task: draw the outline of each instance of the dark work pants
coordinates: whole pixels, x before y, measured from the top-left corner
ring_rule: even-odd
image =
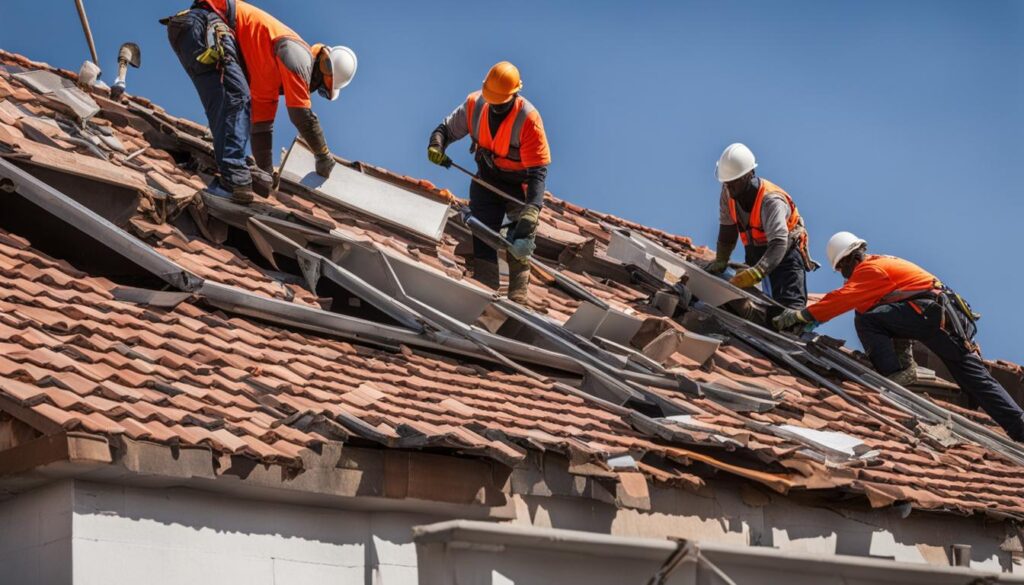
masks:
[[[496,232],[500,230],[506,212],[515,213],[520,207],[506,200],[475,181],[471,181],[470,190],[470,208],[472,215],[488,227]],[[484,180],[513,197],[524,198],[522,183],[517,177],[502,177],[502,173],[493,171],[477,174]],[[497,262],[497,251],[492,248],[474,236],[473,243],[473,251],[474,257],[480,260],[491,262]]]
[[[796,245],[791,245],[778,266],[765,277],[768,283],[766,292],[776,301],[788,308],[799,309],[805,308],[807,304],[806,269],[802,255]],[[754,246],[746,246],[745,251],[745,261],[749,266],[753,266],[762,258],[768,247]],[[769,318],[776,316],[782,310],[769,311]]]
[[[223,39],[226,55],[220,66],[203,65],[195,58],[206,50],[206,31],[209,23],[218,18],[215,13],[202,9],[192,9],[187,14],[173,18],[168,27],[169,40],[182,65],[194,84],[203,105],[213,137],[214,153],[224,188],[251,184],[252,178],[246,159],[251,123],[250,111],[251,103],[250,92],[234,38],[229,36]]]
[[[919,314],[909,301],[880,305],[865,313],[855,314],[855,326],[858,336],[874,367],[881,374],[887,376],[902,370],[893,345],[893,338],[918,340],[940,358],[958,385],[1015,440],[1024,442],[1024,411],[992,376],[978,354],[970,351],[953,336],[941,328],[942,308],[936,301],[919,299],[912,302],[923,311]]]

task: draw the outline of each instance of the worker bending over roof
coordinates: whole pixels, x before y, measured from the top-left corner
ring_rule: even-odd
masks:
[[[827,244],[828,259],[834,270],[841,272],[846,281],[843,287],[828,294],[818,302],[804,309],[788,309],[773,320],[777,328],[788,329],[798,324],[823,323],[850,310],[856,310],[855,329],[867,354],[877,372],[902,385],[910,385],[916,382],[917,367],[913,360],[909,340],[918,340],[940,358],[958,385],[975,401],[1016,441],[1024,441],[1024,412],[993,377],[982,360],[974,340],[977,316],[963,300],[931,274],[911,262],[896,257],[867,254],[865,241],[848,232],[838,232]],[[898,352],[894,339],[903,348]]]
[[[745,262],[749,267],[734,276],[730,282],[741,288],[753,287],[768,277],[768,292],[773,299],[786,307],[803,308],[807,301],[806,272],[817,269],[818,265],[811,259],[808,249],[808,238],[804,223],[792,198],[781,187],[755,175],[756,160],[749,148],[739,142],[727,146],[717,163],[716,176],[722,185],[719,214],[720,225],[716,248],[716,258],[705,269],[714,274],[725,272],[738,235],[745,247]]]
[[[309,45],[287,26],[266,12],[241,0],[200,0],[194,5],[210,7],[232,29],[248,74],[252,105],[252,150],[257,166],[268,173],[273,171],[273,125],[280,95],[284,95],[289,117],[302,138],[315,154],[317,174],[328,178],[335,163],[316,114],[312,112],[311,93],[315,91],[328,100],[337,100],[341,89],[350,83],[357,70],[357,58],[352,50],[343,46],[328,47],[322,44]]]
[[[246,159],[246,154],[250,133],[250,93],[235,37],[224,20],[204,4],[197,2],[192,8],[160,21],[168,27],[168,37],[172,47],[199,94],[213,137],[214,156],[219,176],[205,189],[214,195],[229,198],[236,203],[247,204],[253,202],[252,177]]]
[[[499,231],[505,214],[517,221],[508,231],[508,239],[512,244],[508,249],[509,279],[508,298],[523,305],[527,302],[530,276],[529,258],[533,251],[535,235],[544,198],[547,170],[551,160],[549,147],[540,114],[532,104],[519,94],[522,84],[519,70],[510,62],[501,62],[490,68],[481,90],[471,94],[432,133],[428,148],[429,161],[450,167],[451,161],[444,152],[448,145],[470,135],[478,169],[477,176],[510,196],[523,202],[523,206],[517,206],[493,193],[474,180],[470,187],[470,210],[476,218],[493,230]],[[500,287],[496,251],[477,238],[473,238],[474,278],[496,290]]]

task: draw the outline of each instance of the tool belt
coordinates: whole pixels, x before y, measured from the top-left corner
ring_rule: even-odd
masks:
[[[949,333],[962,343],[969,352],[979,353],[979,347],[974,340],[977,333],[977,321],[981,318],[980,314],[976,313],[965,299],[947,286],[942,285],[938,297],[938,302],[942,308],[943,318],[940,327]]]
[[[810,255],[808,242],[809,238],[807,231],[803,229],[797,238],[796,246],[797,246],[803,261],[806,271],[811,272],[815,271],[820,268],[820,264],[813,260]]]
[[[966,300],[954,291],[940,282],[936,282],[933,289],[926,290],[891,293],[882,299],[880,304],[906,302],[920,314],[924,314],[922,310],[914,301],[919,300],[928,300],[937,304],[941,311],[940,329],[948,333],[964,346],[968,351],[976,353],[980,350],[974,340],[977,333],[977,321],[981,318],[980,314],[974,312]]]
[[[195,2],[191,8],[179,12],[171,16],[160,19],[160,23],[168,27],[168,34],[173,46],[177,44],[177,38],[189,25],[188,16],[191,11],[198,9],[207,12],[204,40],[204,49],[196,57],[196,61],[204,65],[220,68],[224,62],[229,60],[233,57],[226,51],[223,39],[234,34],[230,27],[204,2]]]

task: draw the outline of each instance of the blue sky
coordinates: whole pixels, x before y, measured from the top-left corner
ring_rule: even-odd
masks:
[[[793,194],[809,226],[813,255],[824,262],[824,244],[833,232],[850,229],[868,240],[872,250],[914,260],[956,288],[984,314],[979,338],[987,357],[1024,362],[1019,341],[1024,322],[1016,296],[1024,284],[1017,240],[1024,212],[1019,174],[1024,154],[1024,1],[866,0],[839,3],[805,0],[628,2],[600,0],[581,2],[521,0],[514,2],[265,0],[255,3],[278,15],[308,41],[350,45],[361,59],[357,78],[335,104],[313,99],[335,153],[429,179],[465,197],[465,178],[427,163],[424,152],[428,135],[441,118],[478,86],[490,64],[507,58],[523,70],[526,96],[541,110],[553,148],[548,188],[562,198],[713,244],[717,229],[715,160],[727,143],[745,141],[758,156],[762,174]],[[147,96],[174,113],[204,122],[197,96],[169,48],[158,18],[184,8],[189,2],[85,0],[108,83],[113,79],[118,44],[131,39],[143,46],[144,66],[129,75],[129,92]],[[48,2],[42,15],[39,2],[4,0],[0,47],[76,71],[88,54],[72,2]],[[842,284],[839,276],[824,268],[810,277],[810,289],[823,292]],[[826,333],[854,340],[850,315],[822,328]],[[295,135],[285,116],[279,116],[277,143],[282,147]],[[472,160],[461,143],[449,152],[464,164]]]

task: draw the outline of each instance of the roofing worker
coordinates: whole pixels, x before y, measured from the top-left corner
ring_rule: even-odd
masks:
[[[726,269],[738,235],[744,244],[747,268],[734,276],[730,282],[741,288],[752,288],[768,276],[770,296],[785,307],[802,308],[807,304],[806,272],[815,270],[820,266],[811,259],[808,249],[808,238],[804,223],[790,195],[780,187],[755,175],[756,160],[749,148],[739,142],[727,146],[717,163],[716,176],[722,185],[719,214],[720,225],[716,248],[716,258],[705,269],[714,274],[722,273]]]
[[[500,62],[491,68],[483,83],[482,90],[471,94],[432,133],[428,148],[429,161],[450,167],[451,161],[444,152],[448,145],[469,135],[478,168],[477,176],[510,196],[524,201],[521,207],[510,203],[473,180],[470,187],[470,207],[472,215],[497,232],[506,213],[517,221],[509,230],[509,299],[520,304],[526,304],[530,277],[529,260],[543,202],[548,165],[551,161],[549,147],[540,114],[532,104],[519,94],[523,86],[519,70],[510,62]],[[479,239],[473,238],[474,278],[496,290],[500,287],[496,251]]]
[[[160,21],[168,26],[168,37],[172,47],[197,90],[204,108],[213,137],[214,157],[220,175],[205,189],[216,196],[229,197],[236,203],[249,204],[253,201],[252,178],[246,159],[246,151],[250,135],[250,92],[241,61],[236,41],[229,27],[220,16],[201,3],[196,3],[192,8]]]
[[[977,317],[963,300],[931,274],[911,262],[896,257],[867,254],[865,241],[848,232],[838,232],[827,243],[828,259],[834,270],[841,272],[846,281],[843,287],[828,294],[818,302],[802,310],[788,309],[773,320],[777,328],[784,329],[806,323],[823,323],[852,309],[856,311],[854,322],[858,336],[875,369],[881,374],[902,385],[910,385],[916,381],[916,366],[911,359],[901,359],[893,340],[918,340],[940,358],[958,385],[976,402],[1016,441],[1024,441],[1024,412],[992,376],[982,360],[974,339]],[[910,343],[903,345],[909,351]]]
[[[309,45],[287,26],[266,12],[241,0],[198,0],[195,5],[209,5],[233,30],[248,74],[252,103],[252,150],[257,166],[268,173],[273,171],[273,125],[280,95],[284,94],[289,117],[300,135],[316,156],[316,173],[327,178],[335,164],[316,114],[311,110],[311,92],[316,91],[331,101],[336,100],[341,89],[348,85],[356,73],[357,61],[354,51],[344,46],[329,47],[322,44]]]

